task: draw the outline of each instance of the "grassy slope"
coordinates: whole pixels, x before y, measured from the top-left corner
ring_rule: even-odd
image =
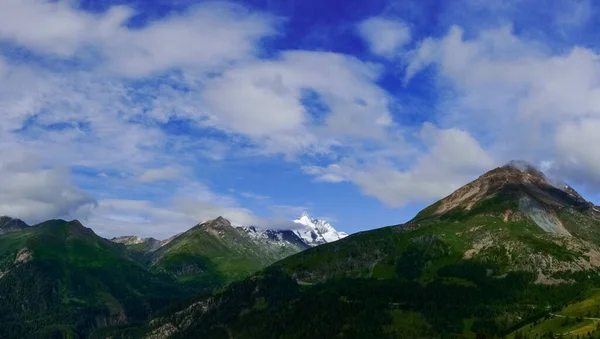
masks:
[[[180,336],[203,335],[209,338],[226,328],[238,338],[248,338],[260,334],[280,338],[300,338],[304,336],[325,336],[338,334],[342,337],[359,337],[359,333],[383,338],[400,336],[423,337],[443,337],[449,333],[461,338],[474,338],[476,333],[504,335],[526,319],[535,318],[547,312],[546,307],[558,308],[577,297],[589,285],[582,283],[548,286],[534,284],[536,273],[522,271],[531,269],[531,255],[547,255],[560,262],[568,263],[582,255],[556,243],[555,238],[526,218],[503,221],[503,214],[507,208],[515,208],[516,204],[511,196],[496,196],[477,205],[470,211],[457,211],[441,216],[432,215],[433,208],[426,209],[413,220],[420,226],[392,226],[356,234],[339,241],[313,248],[279,261],[269,270],[281,270],[283,275],[288,275],[304,285],[300,295],[288,296],[284,307],[264,303],[263,296],[248,296],[244,306],[226,306],[232,317],[196,320],[190,329],[184,330]],[[468,260],[464,258],[466,252],[475,248],[477,244],[487,244],[473,253]],[[238,295],[234,286],[221,293]],[[514,244],[508,253],[505,244]],[[297,325],[292,319],[302,319]],[[286,328],[279,328],[279,323],[285,324]],[[578,225],[569,224],[570,230]],[[253,307],[260,300],[260,307]]]
[[[280,261],[276,264],[302,281],[315,282],[337,277],[362,277],[385,278],[401,277],[398,273],[399,262],[411,258],[421,266],[420,277],[424,282],[435,278],[438,269],[447,265],[460,262],[470,249],[469,259],[486,265],[498,275],[517,270],[535,271],[541,267],[545,275],[555,275],[552,269],[558,262],[571,267],[576,260],[590,260],[584,250],[563,245],[565,240],[545,232],[526,216],[504,219],[505,211],[519,212],[517,193],[510,191],[482,200],[470,210],[456,209],[439,216],[433,214],[440,202],[434,204],[420,212],[415,218],[405,225],[393,226],[355,234],[345,239],[308,250]],[[591,209],[563,207],[556,212],[565,228],[573,235],[572,239],[580,243],[588,241],[587,248],[600,245],[600,220],[591,214]],[[436,254],[429,252],[431,246],[441,252]],[[551,257],[552,262],[548,263],[546,259]]]
[[[167,278],[154,275],[126,256],[121,248],[97,236],[90,230],[75,222],[70,223],[59,220],[53,220],[22,231],[0,236],[0,270],[9,271],[0,280],[0,337],[16,337],[35,332],[42,336],[57,333],[67,337],[69,333],[84,334],[92,328],[127,321],[140,321],[146,319],[152,312],[177,296],[179,292]],[[18,251],[26,247],[32,256],[32,260],[21,264],[15,264],[14,259]]]
[[[153,266],[155,270],[168,272],[176,276],[179,281],[189,285],[210,287],[223,285],[247,276],[261,269],[279,259],[295,253],[294,249],[286,248],[271,251],[255,243],[242,232],[230,226],[223,226],[214,230],[204,227],[196,227],[176,238],[153,254]]]
[[[517,331],[521,334],[532,338],[536,336],[546,335],[551,332],[557,335],[562,334],[564,338],[568,338],[587,337],[588,331],[595,338],[600,338],[600,332],[596,331],[600,324],[600,289],[595,288],[588,290],[582,300],[570,304],[558,311],[549,314],[545,317],[525,325],[509,335],[508,338],[513,338],[518,337]]]

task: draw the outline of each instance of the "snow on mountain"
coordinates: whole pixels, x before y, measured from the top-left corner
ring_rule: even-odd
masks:
[[[236,229],[249,238],[256,244],[269,250],[279,252],[289,250],[290,254],[299,252],[307,248],[339,240],[347,236],[346,232],[338,232],[326,221],[313,218],[305,211],[299,218],[293,221],[299,226],[296,229],[288,230],[261,229],[254,226],[243,226],[233,225],[226,221],[227,225]],[[129,246],[143,245],[146,251],[151,252],[161,248],[181,234],[178,234],[168,239],[162,241],[151,238],[143,238],[135,236],[124,236],[111,239],[111,241]],[[221,217],[214,220],[226,220]],[[197,224],[200,225],[207,224],[208,222]]]
[[[338,232],[333,228],[329,222],[311,217],[307,212],[303,212],[301,216],[293,222],[306,226],[304,229],[294,230],[294,233],[306,242],[310,246],[314,246],[335,241],[343,238],[348,235],[344,232]]]
[[[270,229],[264,230],[253,226],[245,227],[237,227],[243,230],[255,241],[267,242],[273,244],[280,244],[280,246],[292,245],[302,247],[312,247],[326,243],[332,242],[343,238],[348,235],[344,232],[338,232],[326,221],[313,218],[306,211],[297,219],[293,221],[299,225],[298,229],[290,230],[274,230]]]
[[[253,226],[247,227],[237,227],[237,229],[242,230],[255,243],[276,248],[292,248],[296,253],[309,247],[310,247],[303,239],[299,237],[291,230],[265,230],[257,228]]]

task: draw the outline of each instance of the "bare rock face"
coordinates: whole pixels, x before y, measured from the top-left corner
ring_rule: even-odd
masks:
[[[20,250],[16,253],[15,259],[13,263],[15,267],[5,267],[4,270],[0,270],[0,279],[1,279],[6,275],[14,268],[31,261],[33,258],[31,251],[26,247],[25,247]]]
[[[515,161],[487,172],[426,209],[410,222],[396,227],[400,232],[408,233],[417,228],[439,225],[444,225],[439,229],[432,228],[432,232],[440,233],[442,238],[448,237],[446,227],[451,229],[456,225],[464,225],[465,229],[454,234],[470,245],[463,252],[463,260],[473,260],[492,265],[499,264],[507,270],[532,272],[538,275],[537,284],[562,284],[561,274],[600,269],[600,208],[588,202],[572,188],[564,183],[550,178],[529,164]],[[452,222],[453,227],[445,226]]]
[[[487,172],[472,182],[467,184],[443,199],[434,214],[440,215],[457,208],[470,210],[479,202],[499,194],[512,194],[517,200],[525,194],[536,200],[541,204],[553,208],[568,206],[581,207],[591,205],[569,186],[563,184],[559,187],[552,184],[542,172],[523,162],[513,161],[506,165]]]
[[[32,260],[32,254],[28,248],[24,246],[17,254],[14,263],[16,265],[18,265],[26,263]]]
[[[136,236],[122,236],[120,237],[116,237],[109,240],[115,243],[119,243],[128,246],[143,244],[144,248],[148,252],[154,251],[167,243],[167,241],[161,241],[150,237],[148,238],[143,238]]]
[[[0,234],[16,231],[29,227],[26,223],[21,220],[13,218],[6,216],[1,216],[0,219]]]

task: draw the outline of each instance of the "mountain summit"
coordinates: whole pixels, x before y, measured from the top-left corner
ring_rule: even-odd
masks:
[[[334,229],[329,222],[311,217],[305,210],[298,219],[294,220],[295,223],[306,226],[302,229],[293,231],[310,246],[314,246],[339,240],[347,236],[346,232],[339,232]]]
[[[445,260],[466,260],[486,267],[496,274],[500,275],[515,271],[531,272],[536,275],[538,283],[555,284],[564,281],[566,272],[579,272],[600,268],[600,210],[566,184],[557,184],[536,168],[523,162],[514,161],[503,166],[493,169],[423,210],[407,223],[361,233],[321,247],[316,251],[310,250],[282,261],[283,267],[289,268],[289,272],[303,281],[319,281],[335,276],[362,276],[367,272],[374,275],[378,272],[394,272],[416,278],[426,273],[428,281],[436,276],[437,265],[450,265]],[[397,269],[405,265],[411,266],[410,273]],[[338,252],[350,253],[348,257],[337,257]],[[407,247],[412,255],[401,258]],[[317,255],[320,259],[310,258]]]
[[[551,183],[544,174],[531,165],[520,161],[511,161],[507,165],[491,170],[472,182],[467,184],[439,202],[434,214],[439,215],[458,208],[466,210],[470,210],[480,202],[494,196],[512,197],[526,200],[532,198],[545,205],[556,207],[572,206],[580,208],[589,205],[577,192],[567,185],[556,186]]]
[[[19,219],[12,218],[7,216],[1,216],[0,219],[0,234],[21,230],[26,228],[29,227],[27,224]]]

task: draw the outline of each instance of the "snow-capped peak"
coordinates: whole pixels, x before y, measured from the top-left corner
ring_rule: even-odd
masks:
[[[305,226],[305,228],[294,231],[296,234],[311,246],[315,246],[321,244],[335,241],[343,238],[347,236],[347,234],[343,232],[337,232],[328,221],[312,218],[305,210],[298,219],[294,220],[294,222]]]

